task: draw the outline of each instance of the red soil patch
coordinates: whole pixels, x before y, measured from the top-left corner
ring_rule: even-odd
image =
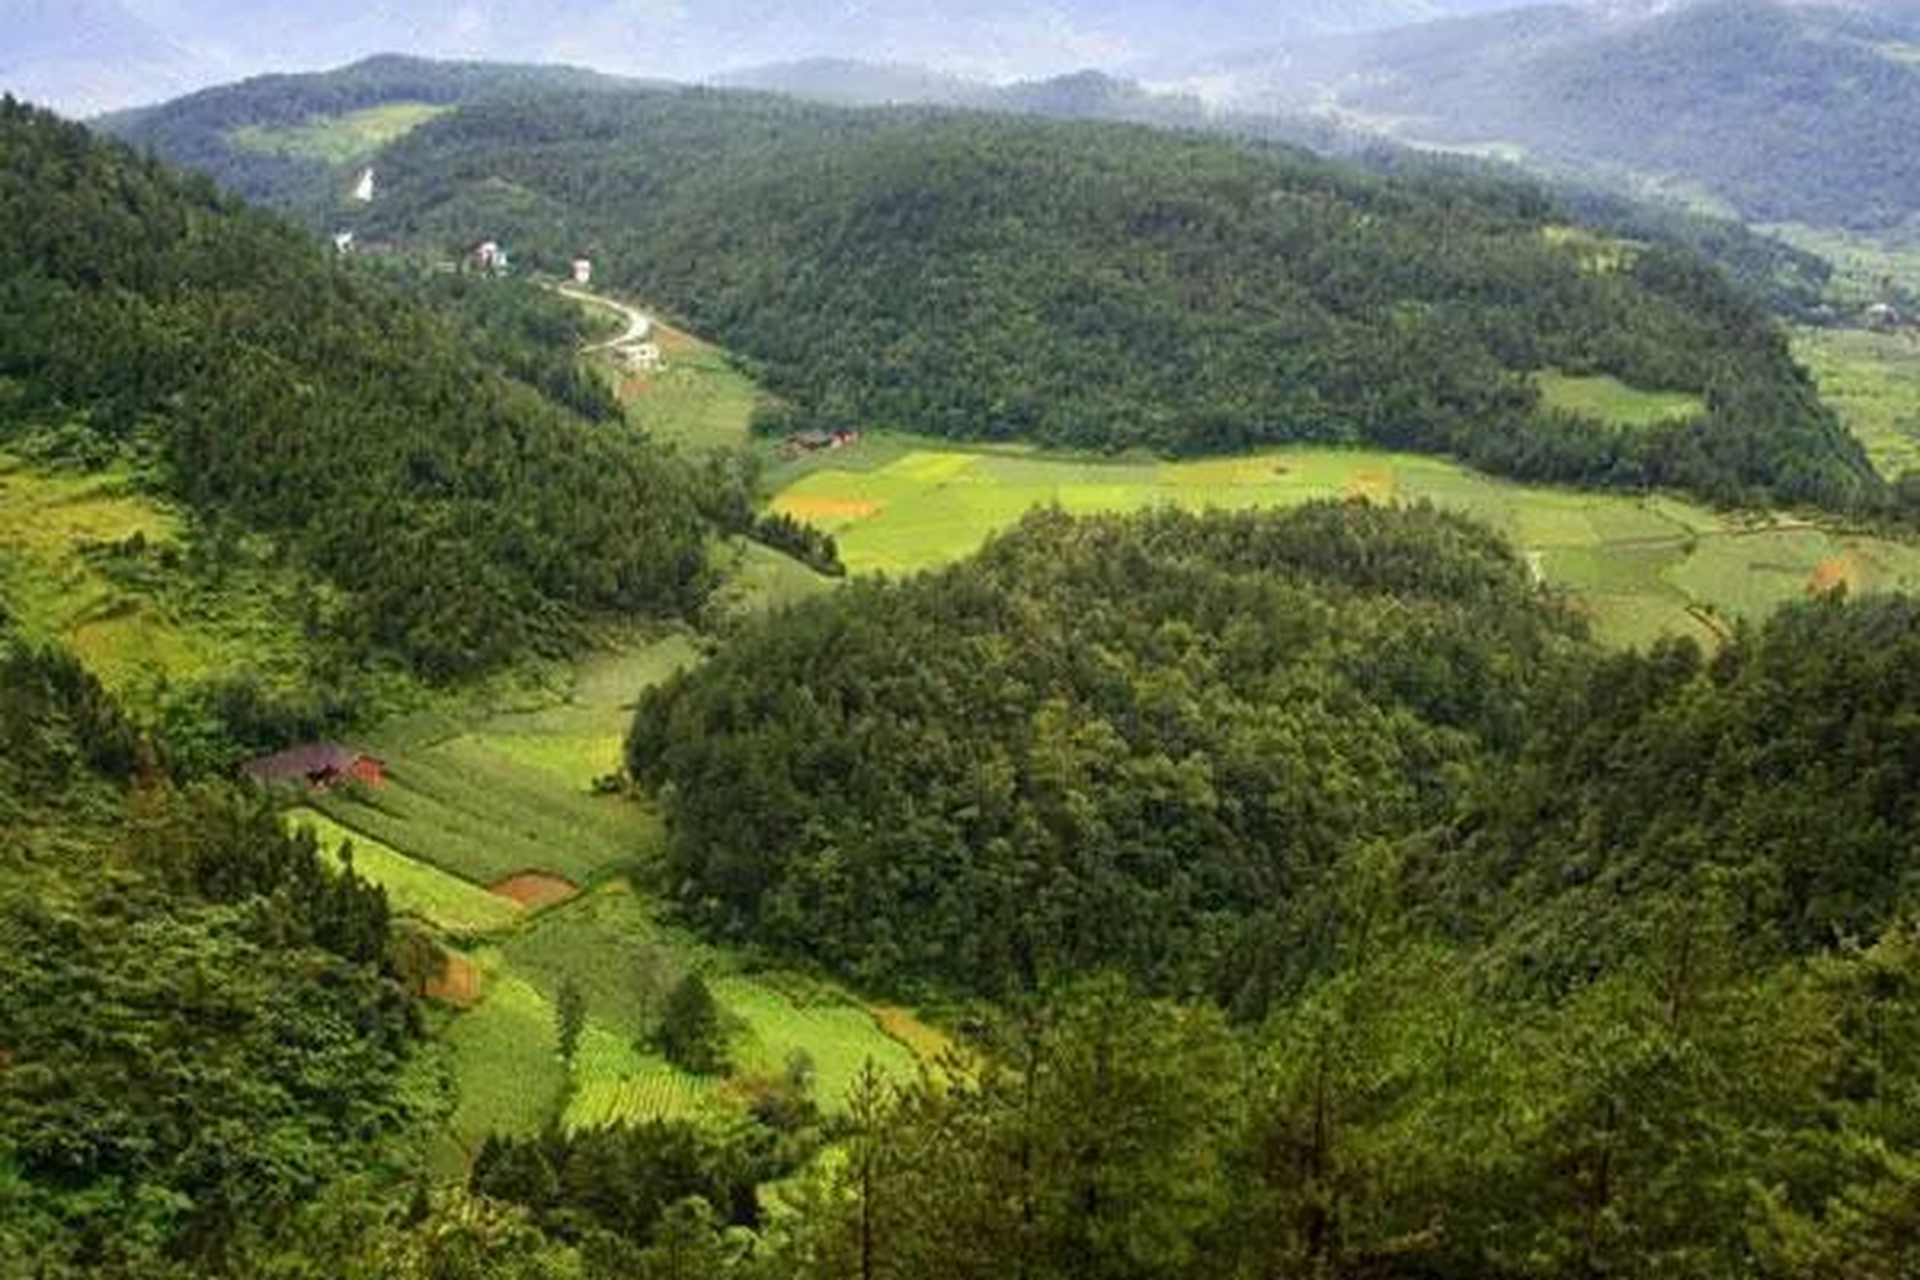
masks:
[[[440,976],[426,985],[424,993],[429,998],[459,1006],[470,1006],[478,1000],[482,986],[482,975],[477,966],[463,956],[448,953]]]
[[[537,873],[521,873],[491,885],[490,892],[506,897],[525,908],[538,909],[564,901],[578,892],[575,885],[561,877]]]
[[[1807,588],[1810,594],[1826,594],[1844,586],[1850,592],[1859,591],[1867,585],[1868,576],[1867,567],[1855,552],[1849,551],[1842,555],[1824,560],[1815,568],[1808,581]]]

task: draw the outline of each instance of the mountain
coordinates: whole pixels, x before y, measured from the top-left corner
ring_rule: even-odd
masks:
[[[1226,58],[1196,70],[1193,80],[1265,109],[1318,108],[1369,121],[1399,137],[1455,146],[1500,144],[1524,149],[1534,161],[1645,175],[1725,202],[1749,219],[1886,231],[1910,222],[1920,204],[1920,163],[1906,140],[1920,132],[1920,61],[1912,48],[1920,12],[1911,3],[1853,7],[1778,4],[1767,0],[1713,0],[1631,16],[1575,6],[1546,7]]]
[[[170,93],[268,70],[291,71],[334,65],[394,49],[435,57],[576,63],[614,72],[688,79],[771,62],[823,57],[924,64],[996,80],[1049,75],[1088,65],[1112,68],[1316,33],[1357,30],[1503,6],[1508,0],[1239,0],[1193,9],[1158,0],[1103,6],[1087,0],[988,0],[962,7],[917,0],[812,0],[773,6],[761,0],[717,0],[694,7],[644,0],[471,0],[457,6],[423,6],[364,0],[318,8],[288,0],[87,0],[78,26],[69,18],[66,30],[79,35],[110,16],[114,30],[146,29],[173,51],[170,60],[120,58],[111,45],[88,45],[91,67],[35,42],[18,44],[20,66],[9,69],[8,87],[25,87],[66,111],[81,111],[157,100]],[[37,23],[75,6],[30,0],[26,6]]]
[[[642,83],[574,68],[505,63],[442,62],[383,54],[323,73],[267,75],[191,93],[156,106],[113,113],[95,122],[96,127],[141,150],[152,151],[176,165],[202,172],[239,196],[311,215],[336,203],[342,187],[361,172],[360,162],[378,148],[376,142],[345,157],[346,172],[339,156],[274,145],[274,137],[310,123],[383,107],[445,108],[497,98],[561,91],[619,92],[642,87]]]
[[[557,299],[495,297],[497,333],[481,334],[421,305],[392,284],[352,268],[286,223],[44,113],[9,102],[0,108],[0,193],[12,230],[0,248],[0,383],[8,405],[0,445],[70,465],[134,462],[161,493],[195,513],[212,556],[246,532],[263,535],[316,579],[312,640],[349,667],[395,660],[432,679],[473,673],[529,651],[566,646],[581,620],[601,611],[675,616],[697,603],[706,583],[706,526],[691,470],[581,412],[614,412],[570,381],[578,321]],[[558,359],[543,359],[513,332],[515,307],[528,309],[523,329],[557,335]],[[574,400],[563,406],[513,375],[514,368]]]
[[[1795,369],[1770,321],[1692,259],[1663,250],[1628,254],[1601,268],[1549,228],[1560,216],[1535,190],[1459,172],[1368,178],[1292,150],[1139,128],[915,109],[849,111],[707,92],[583,96],[474,105],[421,126],[380,154],[386,193],[363,213],[365,233],[446,253],[490,237],[514,243],[525,262],[557,270],[585,247],[609,281],[660,302],[757,362],[771,389],[787,399],[783,427],[885,424],[950,435],[1102,448],[1220,451],[1289,440],[1349,440],[1450,453],[1511,474],[1578,482],[1673,484],[1725,497],[1768,493],[1848,506],[1874,488],[1866,468]],[[1543,408],[1531,376],[1551,367],[1700,395],[1700,417],[1631,433]]]

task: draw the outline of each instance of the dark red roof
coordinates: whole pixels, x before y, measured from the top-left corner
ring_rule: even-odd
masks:
[[[318,778],[345,774],[367,754],[338,743],[322,742],[295,747],[250,761],[242,767],[243,775],[261,783],[314,780]]]

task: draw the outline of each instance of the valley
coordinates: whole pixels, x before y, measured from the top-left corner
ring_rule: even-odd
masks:
[[[1920,356],[1865,260],[1829,269],[1751,234],[1393,152],[1358,167],[1246,137],[1054,118],[1130,90],[1098,77],[1009,87],[980,110],[833,107],[577,72],[384,58],[325,74],[267,77],[114,119],[142,151],[9,101],[0,110],[0,205],[26,213],[0,258],[0,686],[0,1280],[1149,1280],[1233,1278],[1883,1280],[1920,1264],[1920,534]]]

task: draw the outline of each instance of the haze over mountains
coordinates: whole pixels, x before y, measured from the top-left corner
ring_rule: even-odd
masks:
[[[0,37],[0,78],[10,90],[75,115],[157,100],[187,89],[264,71],[320,68],[391,49],[432,56],[571,62],[611,71],[689,79],[761,63],[825,56],[922,63],[989,79],[1048,74],[1092,66],[1121,69],[1346,31],[1366,30],[1511,7],[1511,0],[1232,0],[1196,9],[1160,0],[1111,5],[1082,0],[987,0],[961,8],[925,0],[809,0],[787,4],[734,0],[693,5],[676,0],[473,0],[456,5],[421,6],[378,0],[318,7],[287,0],[21,0],[8,6],[7,30]]]

